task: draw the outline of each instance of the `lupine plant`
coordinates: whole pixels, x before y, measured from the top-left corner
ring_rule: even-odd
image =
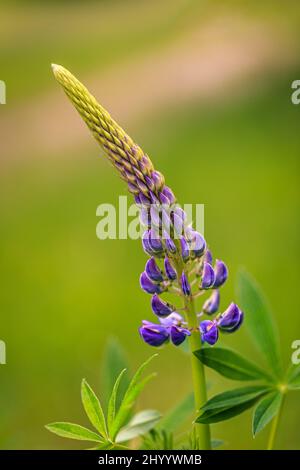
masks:
[[[244,321],[244,312],[233,301],[225,310],[220,312],[220,291],[228,277],[228,269],[223,261],[214,259],[203,236],[193,228],[183,210],[178,204],[172,190],[167,186],[163,175],[155,169],[149,157],[110,116],[82,84],[68,71],[61,66],[53,65],[54,75],[117,171],[126,184],[140,210],[140,220],[145,229],[142,238],[142,246],[148,257],[143,271],[140,276],[140,287],[151,296],[150,302],[154,320],[143,320],[139,330],[140,338],[155,349],[169,342],[176,347],[188,341],[194,392],[194,415],[193,428],[189,441],[189,448],[211,449],[210,423],[230,418],[249,408],[261,398],[265,400],[256,414],[255,432],[261,429],[279,410],[281,402],[275,392],[283,392],[283,384],[278,385],[272,374],[259,368],[232,351],[214,346],[222,334],[227,335],[236,332]],[[130,413],[121,414],[129,394],[131,398],[129,409],[133,407],[132,390],[135,399],[142,387],[135,388],[138,380],[134,377],[116,413],[116,394],[123,372],[120,373],[113,390],[106,422],[100,403],[86,382],[82,386],[82,399],[89,418],[99,434],[98,441],[101,448],[119,448],[120,436],[137,436],[127,431],[142,417],[133,418],[133,424],[129,421]],[[239,380],[261,380],[262,384],[227,392],[207,401],[207,388],[205,376],[205,366],[211,367],[227,377]],[[152,430],[144,439],[145,448],[160,446],[170,448],[174,445],[172,435],[167,433],[166,429],[155,425],[158,415],[149,416],[150,425],[145,427],[144,432]],[[47,428],[66,437],[71,437],[67,423],[55,423]],[[190,408],[191,399],[182,406],[186,413]],[[268,419],[263,420],[262,414],[268,408]],[[122,414],[123,418],[113,425],[116,416]],[[141,371],[137,373],[139,379]]]

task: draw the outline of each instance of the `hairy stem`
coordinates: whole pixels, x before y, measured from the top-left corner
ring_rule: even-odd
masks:
[[[192,330],[191,336],[189,337],[193,385],[195,402],[195,415],[198,416],[200,412],[201,407],[206,403],[207,399],[206,383],[204,366],[193,353],[194,351],[198,350],[202,347],[200,334],[198,330],[198,321],[195,309],[193,296],[184,296],[184,305],[186,313],[186,317],[188,324],[188,328]],[[195,429],[201,451],[211,449],[211,443],[210,428],[208,424],[195,423]],[[184,266],[181,260],[177,260],[176,267],[179,279],[181,274],[184,270]]]
[[[285,397],[283,395],[281,402],[280,407],[278,412],[274,418],[272,422],[270,433],[268,441],[267,450],[273,450],[276,437],[279,423],[282,412],[282,409]]]

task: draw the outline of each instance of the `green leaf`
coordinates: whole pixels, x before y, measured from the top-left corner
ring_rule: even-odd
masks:
[[[115,417],[116,411],[117,396],[120,383],[123,376],[126,370],[127,369],[123,369],[119,375],[114,385],[110,399],[108,405],[107,419],[107,423],[109,434],[111,433],[112,428]]]
[[[82,426],[76,424],[65,422],[55,422],[45,426],[47,430],[61,437],[79,440],[84,440],[98,442],[103,442],[102,438],[98,435],[92,431]]]
[[[241,381],[248,380],[272,380],[272,378],[265,372],[253,363],[249,361],[234,351],[223,348],[216,347],[212,348],[204,348],[193,352],[202,363],[218,372],[222,375],[233,380],[237,380]]]
[[[190,416],[191,416],[194,410],[194,394],[192,393],[187,396],[173,408],[163,417],[157,427],[157,429],[163,429],[168,432],[174,431],[182,425],[186,420]]]
[[[300,365],[294,365],[289,368],[287,376],[288,388],[294,390],[292,389],[296,390],[300,388]]]
[[[217,408],[222,408],[239,404],[243,403],[256,397],[260,397],[262,395],[267,393],[271,389],[264,386],[246,386],[248,387],[243,387],[224,392],[215,396],[206,402],[202,409],[204,411],[209,410],[213,410]]]
[[[248,328],[254,342],[260,351],[265,357],[273,373],[278,377],[282,375],[282,369],[279,344],[278,332],[268,303],[256,282],[249,274],[244,271],[239,272],[237,284],[237,294],[239,306],[245,312],[245,324]]]
[[[92,424],[95,428],[103,437],[107,438],[107,430],[105,418],[101,405],[97,397],[94,392],[84,378],[81,385],[81,397],[84,408],[89,419]]]
[[[127,425],[120,430],[116,438],[117,443],[128,441],[138,436],[145,434],[152,429],[162,416],[158,411],[154,410],[145,410],[136,414]]]
[[[126,354],[123,348],[117,338],[110,337],[107,342],[104,352],[102,364],[103,364],[101,374],[101,401],[103,401],[103,405],[106,409],[115,383],[121,371],[125,369],[129,370],[129,366]],[[125,375],[119,387],[119,393],[116,399],[116,407],[118,408],[121,402],[121,400],[129,384],[129,375]]]
[[[275,415],[279,412],[282,400],[282,395],[279,391],[275,391],[266,396],[265,398],[260,401],[254,412],[253,419],[252,427],[253,437],[255,437],[271,420]]]
[[[152,359],[158,355],[155,354],[142,364],[132,379],[125,394],[122,402],[115,418],[111,427],[111,437],[113,441],[120,430],[124,425],[128,419],[132,408],[138,396],[146,384],[155,374],[151,374],[141,381],[141,377],[145,369]]]
[[[241,413],[254,405],[260,397],[266,394],[271,389],[264,387],[255,386],[251,387],[245,387],[236,389],[219,394],[209,400],[202,408],[202,414],[197,418],[196,422],[206,424],[217,422],[229,419]]]

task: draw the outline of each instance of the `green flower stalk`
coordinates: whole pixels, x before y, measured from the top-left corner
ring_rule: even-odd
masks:
[[[111,117],[89,92],[69,71],[58,65],[53,65],[54,75],[106,154],[125,182],[141,209],[141,219],[147,228],[143,236],[143,248],[151,258],[147,261],[145,269],[140,278],[140,284],[143,290],[152,295],[152,309],[160,323],[154,323],[144,320],[139,331],[143,340],[150,345],[156,347],[170,341],[177,346],[189,337],[196,412],[196,417],[207,400],[204,366],[193,353],[200,350],[203,342],[213,345],[217,342],[220,332],[230,333],[236,331],[243,321],[243,314],[235,304],[231,304],[225,312],[217,316],[214,320],[208,319],[199,323],[199,317],[205,314],[210,316],[216,313],[219,307],[219,289],[225,283],[228,273],[226,266],[222,261],[217,260],[213,269],[211,252],[207,249],[204,237],[187,225],[185,212],[175,204],[175,195],[165,183],[163,175],[155,170],[149,157],[142,150]],[[210,449],[211,443],[209,424],[204,423],[194,423],[199,449]],[[167,291],[174,292],[183,300],[184,319],[178,312],[178,308],[174,307],[161,299],[160,295]],[[195,299],[211,289],[212,293],[203,306],[200,314],[196,312]],[[163,268],[159,265],[163,258]]]

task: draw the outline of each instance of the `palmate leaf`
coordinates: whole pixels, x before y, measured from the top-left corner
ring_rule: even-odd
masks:
[[[120,430],[116,438],[116,442],[119,443],[127,441],[132,439],[138,436],[145,434],[152,429],[153,429],[156,424],[160,419],[162,415],[158,411],[154,410],[145,410],[136,414],[127,425]]]
[[[132,379],[125,394],[121,404],[114,420],[111,426],[110,436],[113,441],[120,430],[124,425],[128,419],[129,415],[137,397],[141,392],[148,381],[155,376],[155,374],[151,374],[141,381],[141,377],[145,369],[152,359],[158,355],[154,354],[140,366],[138,370]]]
[[[209,400],[202,408],[202,414],[197,418],[196,422],[206,424],[222,421],[233,417],[243,412],[254,405],[258,399],[267,393],[271,389],[263,386],[253,386],[251,387],[245,387],[236,389],[219,394]]]
[[[91,423],[95,428],[104,438],[108,437],[105,417],[100,403],[97,397],[94,392],[84,378],[81,385],[81,397],[84,408],[89,419]]]
[[[98,442],[103,442],[102,437],[86,428],[82,426],[76,424],[65,422],[55,422],[45,426],[47,430],[61,437],[79,440],[82,440]]]
[[[271,420],[275,415],[279,412],[282,400],[282,394],[278,391],[273,391],[260,401],[254,412],[253,419],[252,427],[253,437],[255,437]]]
[[[272,377],[253,363],[249,361],[237,353],[231,350],[223,348],[213,347],[215,348],[205,348],[195,351],[194,353],[199,360],[205,365],[215,370],[224,376],[233,380],[245,381],[246,380],[263,380],[272,381]]]
[[[254,342],[260,351],[265,357],[271,370],[276,377],[281,377],[282,370],[278,334],[278,332],[271,313],[270,308],[265,298],[256,282],[249,274],[241,270],[238,276],[237,289],[238,302],[245,315],[245,324],[248,328]]]
[[[160,421],[156,429],[162,429],[167,432],[171,432],[175,430],[181,426],[185,422],[189,416],[191,416],[194,410],[194,395],[195,394],[191,393],[188,395],[165,415]]]

